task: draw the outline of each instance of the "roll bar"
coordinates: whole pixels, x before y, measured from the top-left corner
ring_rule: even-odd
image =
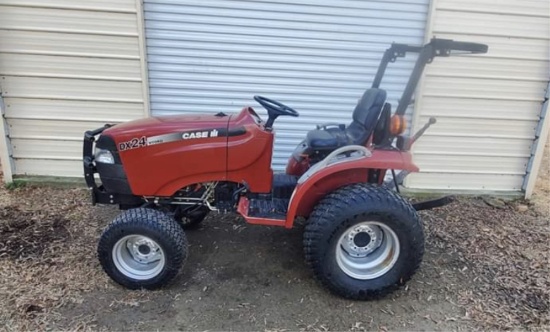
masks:
[[[405,57],[407,52],[419,53],[419,55],[411,75],[396,109],[396,114],[400,115],[404,115],[413,95],[419,80],[426,65],[432,62],[434,57],[439,56],[450,56],[452,51],[460,51],[461,53],[476,54],[486,53],[488,50],[488,46],[484,44],[467,42],[460,42],[447,39],[432,38],[431,41],[423,46],[412,46],[404,44],[393,43],[390,48],[385,51],[374,80],[372,84],[372,88],[379,88],[386,69],[389,62],[395,62],[398,57]]]

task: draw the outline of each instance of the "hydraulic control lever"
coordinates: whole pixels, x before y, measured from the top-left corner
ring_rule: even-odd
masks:
[[[414,136],[410,139],[408,149],[409,147],[409,150],[413,143],[414,144],[416,140],[420,138],[430,126],[436,123],[437,121],[435,117],[430,117],[428,122],[418,131],[416,132]]]
[[[435,117],[430,117],[428,122],[418,131],[411,137],[402,136],[398,136],[396,144],[399,150],[406,151],[410,150],[411,146],[422,136],[429,127],[437,122]]]

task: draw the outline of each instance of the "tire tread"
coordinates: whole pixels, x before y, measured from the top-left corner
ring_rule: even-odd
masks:
[[[137,208],[127,210],[118,215],[108,227],[104,231],[100,239],[98,246],[98,255],[102,268],[113,280],[126,287],[132,289],[146,288],[147,289],[156,289],[163,286],[171,281],[178,273],[181,267],[186,263],[188,242],[184,232],[180,225],[172,218],[166,214],[160,211],[148,208]],[[108,255],[112,249],[112,244],[116,242],[125,229],[130,226],[143,227],[157,234],[162,234],[163,240],[168,244],[162,247],[166,255],[171,255],[170,264],[166,266],[167,272],[163,274],[161,279],[151,283],[132,280],[128,278],[120,278],[111,270],[114,268],[109,260]]]
[[[319,202],[310,216],[304,232],[303,243],[306,262],[312,269],[316,278],[326,287],[337,294],[350,299],[363,300],[382,297],[402,285],[411,278],[420,266],[424,252],[424,235],[421,221],[411,204],[401,196],[385,188],[368,184],[361,183],[343,187],[329,194]],[[327,245],[325,237],[327,231],[331,229],[334,222],[344,222],[351,218],[347,216],[353,207],[360,206],[378,206],[384,208],[398,209],[405,212],[413,222],[409,225],[412,246],[418,249],[413,252],[413,266],[403,278],[397,283],[368,293],[357,289],[347,289],[336,284],[323,272],[321,252]]]

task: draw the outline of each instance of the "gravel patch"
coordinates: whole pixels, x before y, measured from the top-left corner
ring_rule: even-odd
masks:
[[[221,330],[314,331],[337,330],[432,330],[511,329],[546,330],[550,328],[549,314],[550,280],[548,243],[550,239],[547,210],[537,201],[498,202],[497,207],[488,204],[486,198],[462,198],[448,206],[422,213],[427,237],[426,255],[419,272],[407,286],[379,301],[353,302],[330,295],[315,282],[303,261],[301,238],[303,224],[292,230],[247,225],[236,215],[210,216],[201,228],[188,234],[191,246],[190,260],[174,284],[163,290],[151,292],[126,290],[112,283],[102,271],[95,256],[96,244],[101,231],[117,212],[110,207],[91,207],[86,190],[49,188],[28,186],[10,190],[0,189],[0,303],[0,320],[6,330],[42,330],[46,329],[91,330]]]

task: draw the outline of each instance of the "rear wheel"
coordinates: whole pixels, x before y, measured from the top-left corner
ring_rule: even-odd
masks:
[[[304,248],[307,261],[322,284],[338,295],[348,298],[362,300],[379,297],[388,293],[409,280],[418,268],[421,262],[424,250],[424,236],[421,222],[414,208],[402,197],[384,188],[366,184],[356,184],[339,189],[325,197],[316,207],[310,217],[304,233]]]
[[[98,245],[98,258],[105,272],[116,282],[130,289],[137,289],[141,288],[156,289],[166,284],[175,277],[185,262],[187,255],[187,241],[183,230],[172,217],[160,211],[146,208],[138,208],[125,211],[118,216],[103,232]]]

